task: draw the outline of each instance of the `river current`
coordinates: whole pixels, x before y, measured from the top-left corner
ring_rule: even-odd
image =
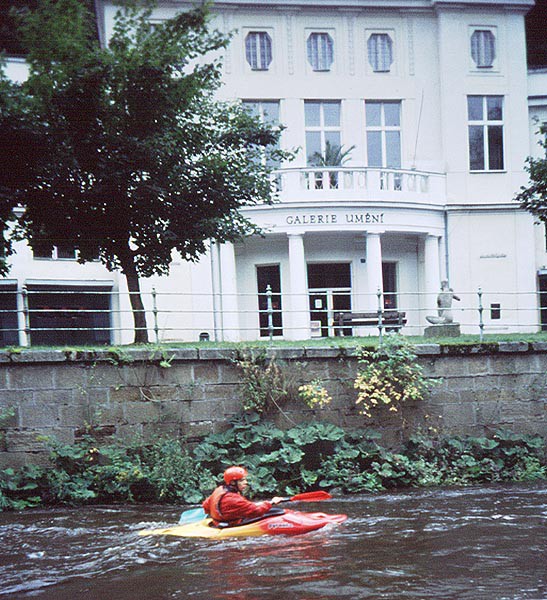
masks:
[[[185,599],[282,600],[370,599],[547,600],[547,483],[423,490],[342,497],[323,502],[297,504],[301,510],[347,513],[347,522],[298,537],[268,537],[211,541],[196,539],[138,537],[139,529],[169,525],[177,521],[182,509],[171,506],[98,506],[74,509],[42,509],[19,513],[0,513],[0,598],[35,598],[41,600],[105,599],[128,600]]]

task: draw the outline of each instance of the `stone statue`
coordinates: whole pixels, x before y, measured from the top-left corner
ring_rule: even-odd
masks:
[[[437,297],[438,316],[425,316],[428,322],[436,325],[441,324],[449,324],[453,323],[453,315],[451,310],[453,299],[458,301],[461,299],[456,295],[455,295],[447,280],[443,280],[441,283],[441,290]]]

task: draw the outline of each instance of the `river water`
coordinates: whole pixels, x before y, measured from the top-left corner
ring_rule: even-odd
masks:
[[[346,523],[292,538],[283,536],[213,541],[194,539],[138,537],[137,532],[143,528],[164,526],[178,521],[180,508],[160,506],[102,506],[73,509],[52,509],[0,514],[0,597],[66,600],[75,598],[128,600],[157,599],[309,600],[379,598],[400,599],[547,600],[547,484],[532,484],[422,490],[374,495],[347,496],[320,503],[300,503],[299,509],[349,514]]]

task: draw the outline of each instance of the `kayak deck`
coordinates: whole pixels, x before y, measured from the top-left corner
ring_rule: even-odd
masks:
[[[320,512],[308,513],[287,510],[282,514],[269,517],[250,523],[242,525],[222,528],[211,526],[212,519],[208,518],[192,523],[159,529],[143,530],[138,533],[142,536],[154,536],[163,535],[181,537],[197,537],[213,539],[219,539],[231,537],[248,537],[266,535],[298,535],[319,529],[329,524],[341,523],[347,519],[347,515],[341,514],[328,514]]]

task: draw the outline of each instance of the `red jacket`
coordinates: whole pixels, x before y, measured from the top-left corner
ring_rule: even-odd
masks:
[[[225,486],[219,486],[202,504],[203,509],[213,520],[217,524],[220,522],[226,522],[232,525],[236,525],[244,519],[255,518],[264,515],[272,506],[271,502],[266,501],[255,503],[248,500],[238,492],[234,492],[229,488]]]

